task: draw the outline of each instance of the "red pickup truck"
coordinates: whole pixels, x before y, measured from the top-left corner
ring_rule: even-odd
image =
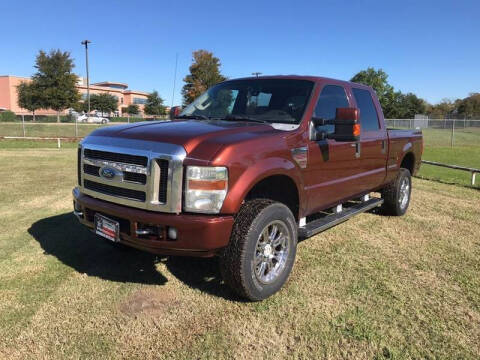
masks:
[[[219,256],[223,280],[240,295],[251,300],[262,300],[277,292],[287,280],[294,263],[298,238],[307,238],[362,212],[378,207],[387,215],[403,215],[408,208],[411,191],[411,177],[419,168],[423,149],[421,132],[416,130],[387,130],[379,102],[372,88],[359,84],[319,77],[303,76],[270,76],[230,80],[215,85],[189,105],[173,121],[151,122],[105,127],[96,130],[82,141],[78,150],[78,186],[73,190],[75,214],[82,223],[104,238],[155,253],[171,255]]]

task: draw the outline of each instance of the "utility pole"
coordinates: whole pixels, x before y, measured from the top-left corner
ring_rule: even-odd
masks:
[[[92,42],[89,40],[84,40],[80,43],[85,46],[86,62],[86,67],[87,85],[87,97],[88,109],[87,116],[89,116],[90,110],[90,100],[89,81],[89,75],[88,56],[88,44]]]
[[[253,72],[252,75],[256,76],[258,79],[259,75],[263,74],[260,72]]]
[[[173,86],[172,97],[172,101],[171,108],[173,108],[174,104],[175,89],[176,85],[176,76],[177,72],[178,56],[178,51],[176,54],[175,64],[174,77]]]

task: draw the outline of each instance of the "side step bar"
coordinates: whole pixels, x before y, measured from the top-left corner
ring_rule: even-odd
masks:
[[[374,208],[383,204],[384,200],[380,198],[371,198],[370,200],[356,204],[347,208],[344,207],[343,211],[339,213],[335,213],[316,220],[314,220],[306,224],[305,226],[299,227],[298,231],[298,235],[300,239],[305,239],[313,236],[321,232],[339,224],[343,222],[356,215]]]

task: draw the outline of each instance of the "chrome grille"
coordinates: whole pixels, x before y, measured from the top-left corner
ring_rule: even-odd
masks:
[[[146,167],[148,163],[148,157],[144,156],[140,156],[127,154],[116,153],[112,152],[96,150],[88,149],[84,149],[84,156],[91,159],[97,159],[122,163],[134,164]]]
[[[146,199],[146,194],[144,191],[140,191],[114,186],[104,184],[88,180],[84,180],[84,188],[109,195],[121,197],[127,199],[144,202]]]
[[[147,177],[146,174],[137,173],[125,171],[123,171],[123,180],[136,183],[143,184],[145,185],[147,181]],[[90,175],[98,177],[100,177],[100,171],[101,167],[99,166],[92,165],[88,164],[84,164],[83,167],[83,172]],[[168,171],[168,160],[167,162],[167,166],[166,170]],[[166,191],[166,186],[165,189]]]
[[[181,212],[181,202],[183,171],[183,160],[185,156],[185,149],[177,145],[136,140],[89,136],[82,142],[79,155],[80,160],[79,167],[80,190],[90,196],[120,204],[149,210],[176,213]]]

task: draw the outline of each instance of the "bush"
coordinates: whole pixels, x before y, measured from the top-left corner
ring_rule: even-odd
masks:
[[[11,111],[3,111],[5,112],[0,112],[0,122],[14,122],[16,119],[16,114]]]

